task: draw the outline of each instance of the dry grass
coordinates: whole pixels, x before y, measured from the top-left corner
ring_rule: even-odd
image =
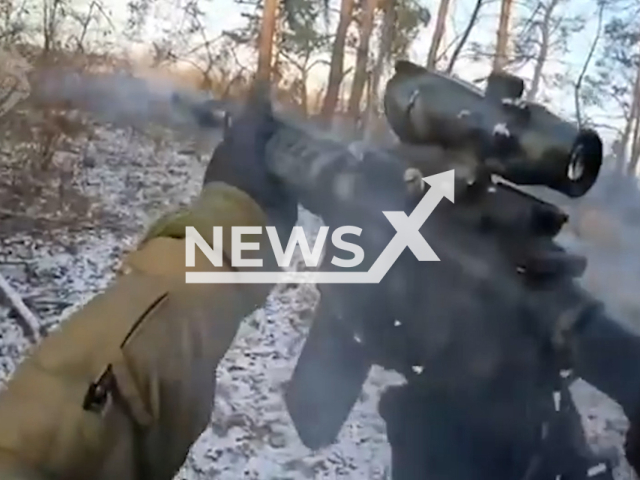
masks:
[[[31,67],[27,75],[31,94],[11,107],[0,119],[0,130],[2,134],[2,154],[0,158],[0,220],[2,224],[1,236],[7,236],[19,230],[46,230],[58,224],[76,223],[86,217],[90,206],[88,201],[74,186],[74,181],[81,167],[73,160],[77,155],[63,155],[67,152],[76,152],[92,140],[93,125],[85,118],[65,105],[42,101],[38,93],[38,80],[52,66],[63,66],[79,70],[86,70],[92,68],[104,59],[53,54],[46,55],[38,54],[24,47],[19,50]],[[0,68],[0,76],[10,88],[12,78],[17,76],[4,63]]]
[[[7,236],[20,231],[46,231],[58,225],[78,225],[94,219],[90,218],[91,204],[75,186],[77,177],[84,167],[81,154],[89,145],[95,134],[95,123],[86,115],[74,109],[71,105],[52,101],[50,96],[42,94],[39,88],[52,68],[95,74],[125,70],[142,79],[168,80],[177,85],[193,89],[202,88],[202,74],[194,69],[150,68],[106,56],[67,54],[50,52],[45,55],[40,51],[23,46],[11,53],[30,65],[27,77],[30,90],[2,116],[3,92],[9,91],[19,76],[7,62],[0,62],[0,137],[2,141],[0,151],[0,236]],[[143,128],[132,128],[132,134],[144,136],[153,142],[157,151],[164,149],[169,138],[165,129],[148,126]],[[236,81],[226,92],[237,95],[244,82]]]

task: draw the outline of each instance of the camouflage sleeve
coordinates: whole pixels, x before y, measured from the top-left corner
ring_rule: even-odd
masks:
[[[0,395],[0,478],[63,478],[69,480],[144,479],[171,480],[184,461],[191,445],[208,425],[214,399],[217,365],[233,340],[241,320],[264,302],[270,285],[186,284],[184,225],[194,225],[206,239],[214,226],[250,225],[263,226],[265,221],[262,211],[245,193],[224,184],[211,184],[190,208],[169,215],[153,226],[139,248],[126,259],[123,272],[112,285],[73,315],[39,345],[28,359],[21,364]],[[216,268],[201,253],[196,252],[197,270],[231,271],[228,261]]]

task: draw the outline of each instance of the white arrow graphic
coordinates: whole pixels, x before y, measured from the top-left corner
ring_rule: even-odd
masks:
[[[367,274],[375,276],[377,284],[384,277],[407,245],[419,261],[439,261],[439,258],[420,233],[419,230],[444,197],[454,203],[454,170],[453,170],[423,178],[423,181],[431,186],[409,217],[403,211],[387,212],[382,212],[398,232],[378,258]]]
[[[454,170],[422,178],[432,188],[430,188],[409,216],[401,211],[382,212],[397,231],[390,242],[367,272],[323,272],[319,271],[289,272],[284,271],[272,272],[186,272],[186,283],[248,283],[252,284],[263,283],[338,283],[342,284],[365,283],[379,283],[384,277],[405,248],[409,247],[419,261],[439,261],[440,259],[422,236],[419,230],[444,197],[454,203]]]

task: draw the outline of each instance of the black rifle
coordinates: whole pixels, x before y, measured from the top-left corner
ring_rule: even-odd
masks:
[[[529,185],[544,185],[574,197],[585,194],[596,180],[602,160],[602,144],[595,131],[579,131],[537,105],[528,105],[500,95],[512,94],[517,79],[492,76],[486,96],[468,86],[403,61],[387,86],[385,105],[388,121],[403,142],[387,149],[367,151],[360,162],[343,148],[322,146],[305,134],[289,132],[306,156],[284,143],[275,143],[271,159],[274,165],[289,163],[291,170],[274,168],[290,183],[290,171],[314,172],[313,162],[328,166],[324,173],[326,183],[299,183],[302,203],[309,192],[330,197],[308,205],[332,227],[359,221],[364,233],[374,231],[365,243],[373,260],[394,234],[381,210],[405,210],[408,214],[419,199],[410,197],[403,175],[408,167],[417,167],[425,177],[452,169],[456,170],[455,205],[442,201],[420,231],[442,261],[437,263],[421,263],[407,250],[379,285],[321,285],[322,301],[286,395],[289,410],[303,442],[313,449],[332,443],[358,396],[373,363],[397,370],[413,381],[425,381],[428,391],[446,391],[465,396],[486,389],[484,384],[495,371],[475,378],[469,372],[470,365],[496,357],[488,370],[503,368],[499,364],[512,356],[512,371],[538,379],[538,365],[529,358],[539,346],[527,330],[537,323],[519,320],[544,311],[530,312],[538,289],[554,291],[556,305],[577,297],[575,280],[585,271],[586,260],[563,249],[553,240],[569,217],[562,210],[500,180]],[[328,185],[340,183],[344,170],[370,188],[366,196],[354,190],[351,198],[337,198]],[[535,137],[537,145],[525,143]],[[429,374],[416,374],[427,367]]]
[[[283,117],[279,128],[269,146],[268,161],[273,172],[298,196],[300,203],[332,227],[354,225],[363,228],[358,242],[365,251],[365,262],[354,269],[366,272],[397,233],[382,212],[401,210],[409,214],[421,199],[407,183],[407,167],[417,167],[423,177],[455,170],[455,203],[442,201],[419,231],[442,261],[421,263],[406,248],[379,284],[320,285],[322,301],[286,393],[287,407],[303,442],[312,449],[332,443],[358,397],[371,366],[375,363],[398,371],[427,395],[445,397],[455,411],[473,405],[480,410],[469,417],[471,422],[487,423],[482,427],[510,438],[523,434],[522,418],[533,418],[532,427],[538,437],[540,425],[554,424],[553,393],[565,392],[568,380],[561,373],[576,367],[576,375],[583,375],[585,364],[594,384],[629,411],[634,408],[640,388],[637,380],[624,386],[591,360],[582,356],[577,367],[565,334],[588,317],[605,315],[598,310],[599,302],[580,287],[577,281],[586,268],[586,259],[566,251],[554,240],[569,216],[559,208],[519,189],[516,185],[542,185],[574,198],[584,195],[597,180],[602,161],[602,143],[596,131],[579,129],[539,106],[521,101],[522,80],[499,74],[491,75],[485,92],[404,61],[399,63],[387,87],[384,106],[388,121],[401,142],[384,149],[370,149],[359,159],[343,144],[300,122]],[[631,341],[622,349],[627,355],[638,342]],[[321,270],[342,270],[326,261]]]

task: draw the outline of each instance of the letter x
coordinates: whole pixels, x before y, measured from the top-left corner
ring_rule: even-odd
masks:
[[[419,261],[438,261],[439,258],[421,234],[419,230],[433,211],[443,197],[439,195],[436,188],[431,188],[421,200],[409,217],[403,211],[395,211],[383,212],[386,217],[397,232],[391,242],[394,246],[393,251],[397,248],[401,251],[408,246]],[[429,195],[432,191],[435,194]]]

